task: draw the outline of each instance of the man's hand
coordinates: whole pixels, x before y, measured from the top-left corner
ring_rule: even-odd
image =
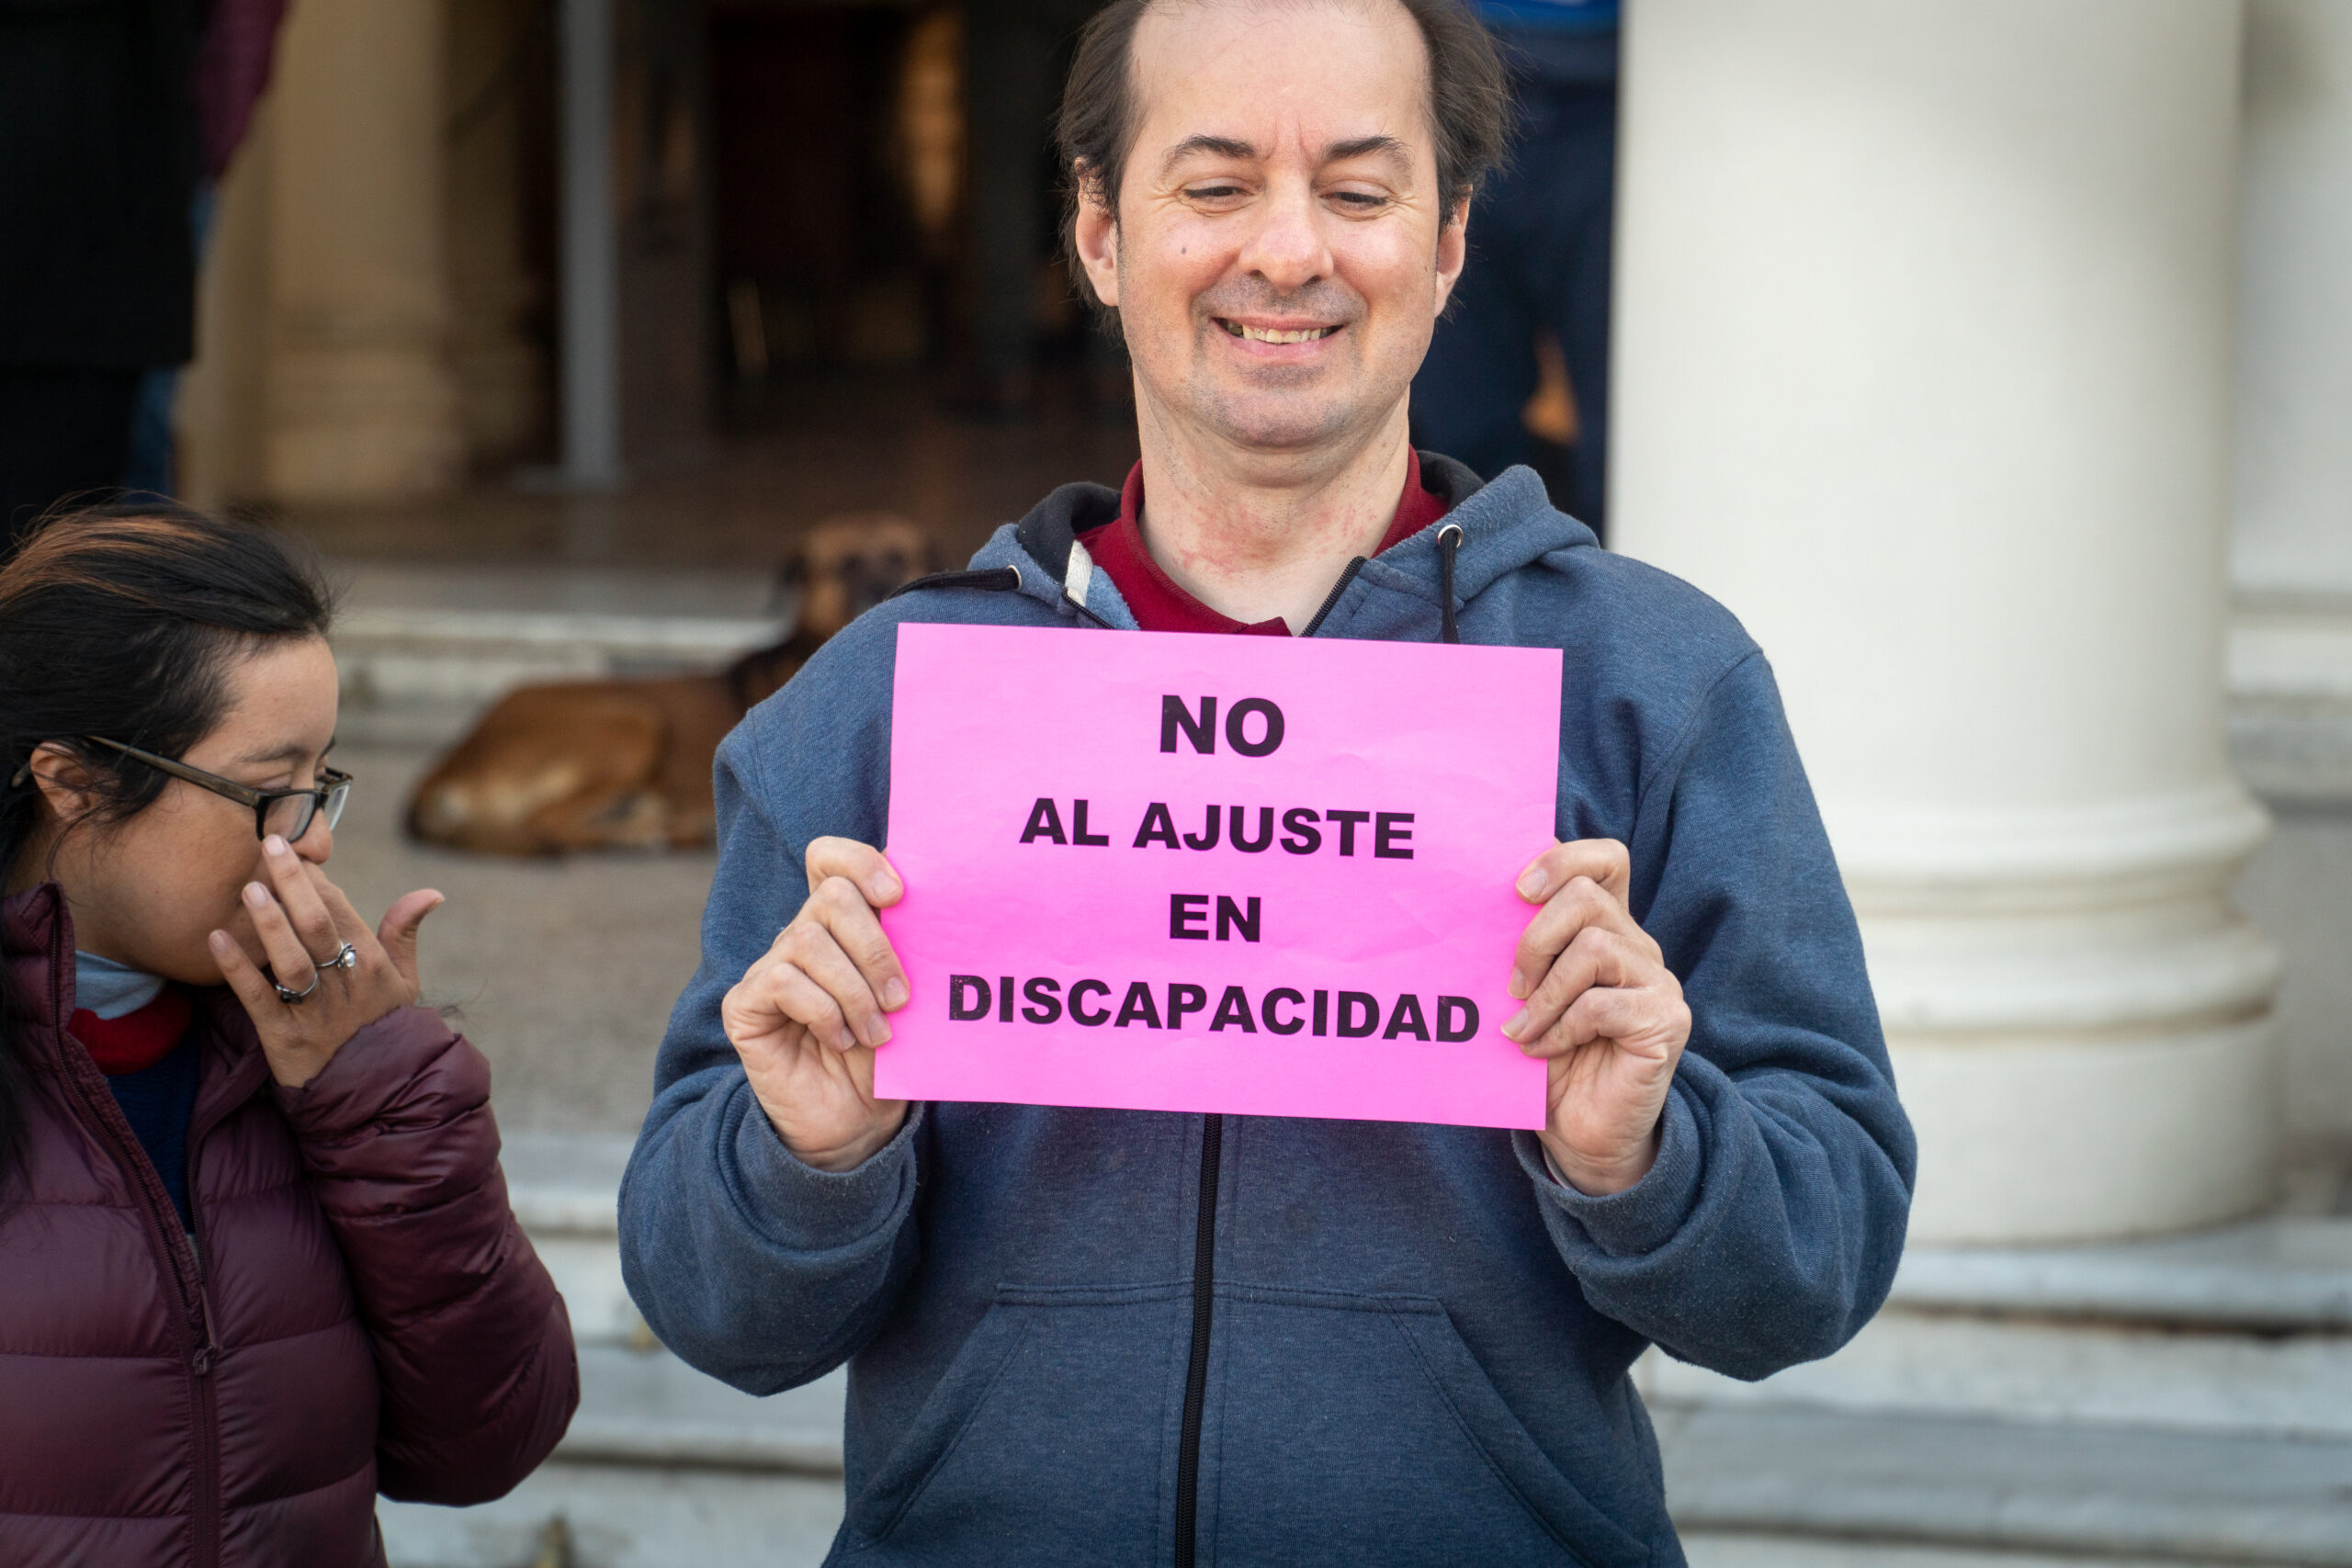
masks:
[[[886,1145],[904,1121],[908,1102],[874,1098],[874,1048],[891,1036],[884,1014],[905,1006],[909,994],[904,974],[874,911],[898,902],[903,885],[879,851],[854,840],[830,837],[812,840],[805,859],[809,895],[800,910],[722,1001],[721,1023],[744,1065],[752,1090],[781,1140],[803,1163],[830,1171],[849,1171]]]
[[[1509,990],[1528,1005],[1504,1027],[1505,1034],[1549,1064],[1547,1126],[1540,1134],[1560,1173],[1579,1191],[1597,1196],[1624,1190],[1648,1172],[1658,1150],[1666,1095],[1691,1024],[1678,978],[1664,965],[1661,950],[1626,910],[1631,865],[1625,845],[1610,839],[1560,843],[1530,864],[1516,886],[1521,897],[1543,906],[1521,936]]]

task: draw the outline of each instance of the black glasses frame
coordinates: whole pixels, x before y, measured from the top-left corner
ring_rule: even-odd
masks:
[[[155,753],[102,737],[91,736],[83,739],[110,749],[167,774],[246,806],[254,811],[257,840],[268,838],[267,815],[276,802],[299,796],[311,802],[295,830],[283,835],[290,844],[304,837],[318,814],[324,812],[330,831],[337,825],[354,781],[351,775],[331,768],[322,768],[319,784],[308,788],[260,790]]]

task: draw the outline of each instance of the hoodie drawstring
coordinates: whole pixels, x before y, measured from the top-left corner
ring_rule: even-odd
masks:
[[[1440,562],[1441,593],[1442,640],[1449,645],[1460,642],[1455,606],[1455,573],[1456,557],[1464,534],[1459,525],[1448,523],[1440,527],[1437,537]]]
[[[887,596],[892,599],[912,592],[940,589],[970,589],[993,592],[1017,592],[1022,586],[1021,574],[1016,567],[998,568],[939,572],[914,579],[900,585]]]

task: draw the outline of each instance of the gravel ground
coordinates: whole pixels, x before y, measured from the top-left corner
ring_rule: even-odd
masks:
[[[437,887],[448,900],[424,926],[421,964],[426,1001],[458,1009],[459,1026],[492,1062],[498,1118],[508,1130],[635,1132],[650,1100],[653,1058],[672,1006],[699,960],[698,928],[716,858],[707,852],[654,853],[532,861],[464,855],[411,843],[399,832],[398,817],[411,783],[434,755],[428,749],[345,745],[334,756],[359,782],[337,837],[330,873],[371,920],[399,894],[418,886]]]

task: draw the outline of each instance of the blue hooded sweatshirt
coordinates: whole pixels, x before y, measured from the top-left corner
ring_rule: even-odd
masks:
[[[896,626],[909,620],[1068,628],[1076,660],[1091,637],[1134,632],[1125,604],[1071,541],[1116,516],[1115,491],[1069,485],[994,536],[972,562],[859,618],[733,732],[717,761],[720,858],[704,921],[702,966],[679,1001],[657,1065],[657,1093],[621,1190],[621,1244],[628,1287],[661,1341],[691,1364],[755,1394],[795,1387],[847,1362],[846,1516],[830,1562],[954,1565],[1680,1564],[1653,1433],[1627,1371],[1645,1346],[1747,1380],[1838,1348],[1883,1303],[1905,1237],[1913,1161],[1849,904],[1764,659],[1729,614],[1679,580],[1604,550],[1520,468],[1484,486],[1457,463],[1425,456],[1425,481],[1452,500],[1460,640],[1566,649],[1556,834],[1623,840],[1632,853],[1631,907],[1684,986],[1693,1030],[1668,1095],[1656,1167],[1625,1192],[1588,1198],[1554,1179],[1532,1134],[1434,1125],[944,1103],[915,1106],[889,1145],[847,1174],[805,1167],[775,1137],[720,1026],[720,999],[802,905],[804,849],[820,834],[884,843]],[[1326,637],[1440,640],[1442,524],[1351,570],[1311,631]],[[1046,749],[1084,716],[1035,691],[1005,693],[1005,745]]]

